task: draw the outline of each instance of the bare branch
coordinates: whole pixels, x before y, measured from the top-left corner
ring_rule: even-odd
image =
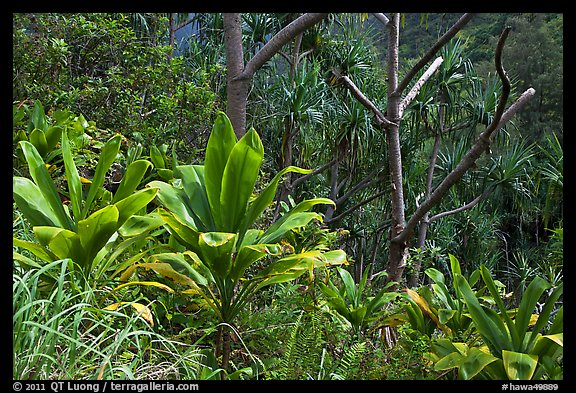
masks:
[[[472,208],[478,204],[483,198],[488,193],[483,193],[467,204],[464,205],[458,208],[440,213],[433,216],[428,220],[429,223],[437,220],[441,218],[461,212]]]
[[[473,13],[466,13],[441,37],[438,40],[420,60],[413,67],[399,84],[395,91],[397,94],[401,94],[403,90],[407,87],[411,80],[418,72],[421,69],[431,60],[433,56],[469,22],[474,15]]]
[[[258,69],[278,52],[281,48],[298,34],[324,19],[329,14],[325,13],[306,13],[296,19],[289,24],[272,37],[254,56],[246,65],[242,73],[238,78],[251,78]]]
[[[504,110],[510,91],[510,83],[501,62],[501,57],[505,41],[510,29],[508,26],[502,33],[496,48],[495,59],[496,68],[499,76],[503,84],[503,89],[493,121],[480,135],[474,144],[452,171],[448,174],[438,186],[430,195],[416,210],[416,211],[407,223],[403,231],[391,241],[397,242],[401,242],[405,241],[425,214],[443,198],[452,185],[459,181],[462,177],[475,163],[478,158],[485,152],[491,141],[490,140],[492,133],[504,126],[503,119]],[[505,119],[509,120],[514,112],[515,114],[533,95],[534,89],[529,88],[510,108],[511,113],[507,115]]]
[[[174,31],[178,30],[193,22],[194,20],[194,18],[191,18],[185,21],[180,23],[174,27]]]
[[[374,17],[378,20],[385,26],[389,23],[389,20],[387,16],[386,18],[386,15],[382,13],[372,13]]]
[[[322,172],[332,166],[337,160],[336,158],[331,161],[321,166],[309,173],[300,177],[291,183],[290,187],[293,188],[307,180],[311,177]]]
[[[382,191],[356,204],[342,213],[337,216],[330,219],[323,221],[327,224],[341,220],[341,219],[350,214],[356,210],[360,207],[387,193],[389,191]]]
[[[361,190],[374,185],[380,182],[381,178],[375,175],[379,172],[379,168],[372,172],[362,180],[353,187],[345,194],[339,198],[335,201],[338,205],[344,202],[357,192]]]
[[[401,117],[405,109],[412,101],[418,94],[424,83],[435,73],[442,63],[444,58],[438,57],[434,61],[423,75],[422,75],[402,101],[400,105],[400,117]]]
[[[389,121],[376,106],[372,103],[346,75],[342,75],[335,69],[331,71],[336,77],[339,81],[343,82],[348,89],[356,98],[360,103],[373,112],[376,118],[376,123],[380,126],[388,126],[393,125],[397,126],[396,124]]]

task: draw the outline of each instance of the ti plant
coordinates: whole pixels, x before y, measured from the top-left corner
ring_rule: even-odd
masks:
[[[157,188],[136,189],[151,163],[145,160],[137,160],[129,166],[110,204],[98,209],[98,197],[102,192],[106,174],[116,158],[120,148],[121,138],[119,134],[109,139],[103,147],[92,179],[85,190],[73,158],[67,132],[62,132],[62,149],[69,200],[67,204],[61,200],[58,189],[36,147],[28,141],[20,141],[19,145],[27,162],[31,179],[18,176],[13,176],[13,197],[16,205],[32,226],[37,243],[13,238],[13,245],[29,251],[42,261],[47,262],[68,258],[73,262],[74,270],[79,270],[86,280],[95,281],[104,273],[113,259],[105,258],[115,244],[118,237],[118,231],[127,219],[147,206],[155,197]],[[41,267],[36,261],[18,252],[14,252],[14,259],[23,267]],[[116,245],[115,256],[125,247]]]
[[[313,275],[314,269],[347,263],[346,254],[341,250],[328,251],[315,249],[293,253],[293,247],[283,242],[285,237],[291,230],[305,226],[312,221],[323,219],[320,214],[311,211],[316,204],[334,204],[330,199],[316,198],[302,201],[266,229],[258,229],[265,225],[260,222],[264,210],[271,205],[281,178],[287,172],[308,173],[310,171],[291,166],[283,169],[255,196],[255,189],[264,152],[260,137],[252,127],[239,141],[227,116],[221,111],[217,117],[207,144],[204,165],[181,165],[174,168],[174,179],[171,184],[157,180],[148,183],[149,187],[159,189],[157,197],[160,206],[154,214],[170,232],[169,242],[178,252],[157,254],[149,257],[145,262],[132,265],[121,274],[121,281],[129,281],[138,267],[151,270],[185,287],[184,293],[201,296],[220,321],[217,338],[216,357],[222,356],[222,369],[227,369],[230,351],[230,333],[225,327],[234,325],[237,315],[263,287],[293,280],[307,272]],[[268,257],[276,259],[263,266],[254,264]],[[139,226],[136,221],[144,218],[134,217],[129,225]],[[158,220],[150,219],[150,229],[158,225]]]
[[[328,281],[327,285],[319,281],[319,288],[326,298],[329,306],[350,323],[354,337],[359,338],[362,332],[370,323],[375,321],[382,316],[382,307],[387,303],[395,299],[399,294],[395,292],[390,292],[389,288],[397,283],[391,281],[374,296],[369,296],[369,292],[372,287],[367,286],[368,277],[371,265],[367,265],[363,273],[360,281],[357,285],[350,273],[345,269],[338,267],[337,270],[342,280],[342,287],[337,288],[332,281]]]
[[[29,141],[37,150],[42,158],[50,162],[58,153],[57,145],[60,140],[62,132],[62,128],[59,124],[50,125],[42,104],[37,100],[29,114],[30,118],[27,128],[27,132],[20,130],[15,136],[16,141]],[[14,121],[20,121],[25,115],[24,107],[15,105],[13,111]]]
[[[409,321],[413,328],[429,336],[433,333],[430,329],[430,326],[434,326],[439,329],[446,335],[454,337],[460,337],[469,332],[469,328],[471,324],[471,320],[468,314],[460,292],[458,288],[454,283],[455,277],[461,274],[460,264],[457,258],[453,254],[449,254],[452,277],[452,284],[455,294],[450,290],[445,277],[440,271],[434,268],[430,268],[426,269],[425,274],[434,282],[430,285],[433,291],[429,296],[417,292],[408,288],[404,290],[408,298],[408,302],[404,307]],[[480,270],[476,270],[471,274],[468,282],[473,286],[477,283],[480,277]],[[425,321],[426,320],[433,322],[433,325]]]
[[[482,304],[466,279],[461,274],[455,274],[455,285],[467,307],[467,311],[477,332],[484,344],[480,346],[454,342],[447,338],[438,339],[433,345],[435,369],[439,371],[458,368],[458,378],[463,379],[479,378],[523,380],[550,378],[563,378],[560,364],[563,354],[563,306],[556,310],[556,303],[563,294],[563,284],[554,287],[537,275],[527,287],[517,310],[507,310],[491,275],[486,266],[480,266],[480,274],[494,301],[494,306]],[[535,313],[537,303],[546,291],[548,296],[539,314]]]

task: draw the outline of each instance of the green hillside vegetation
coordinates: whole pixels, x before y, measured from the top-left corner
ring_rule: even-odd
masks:
[[[20,380],[471,380],[563,381],[563,15],[550,13],[480,13],[472,16],[448,13],[342,14],[243,13],[236,20],[233,14],[191,13],[14,13],[13,18],[13,379]],[[273,43],[283,39],[299,23],[309,23],[276,48]],[[396,23],[398,27],[397,70],[394,65]]]

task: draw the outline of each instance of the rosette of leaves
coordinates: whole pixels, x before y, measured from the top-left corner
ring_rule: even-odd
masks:
[[[101,149],[100,156],[93,178],[87,183],[82,181],[74,161],[67,132],[62,132],[61,138],[68,197],[66,203],[61,199],[57,185],[51,176],[41,155],[33,144],[27,141],[20,141],[19,145],[26,160],[31,178],[13,176],[13,198],[18,208],[30,223],[37,242],[32,242],[14,238],[13,244],[32,253],[38,259],[33,259],[14,251],[14,259],[22,267],[42,267],[38,261],[47,262],[69,258],[73,262],[73,269],[82,271],[84,279],[93,281],[101,277],[120,252],[133,243],[133,239],[117,245],[118,230],[130,217],[145,208],[155,198],[157,188],[136,189],[151,164],[148,160],[137,160],[130,164],[109,204],[100,208],[98,196],[102,194],[106,174],[114,162],[119,151],[122,137],[118,134],[109,139]],[[112,258],[105,258],[114,247]]]
[[[368,277],[371,265],[368,265],[363,272],[360,282],[356,284],[351,274],[345,269],[338,267],[337,270],[342,280],[342,285],[339,289],[331,280],[326,283],[319,282],[319,288],[326,298],[330,308],[347,320],[352,328],[352,332],[355,337],[359,337],[361,333],[370,323],[374,322],[383,316],[383,306],[400,296],[399,293],[390,291],[390,287],[398,283],[395,282],[389,282],[377,292],[375,296],[370,296],[371,286],[367,285]]]
[[[553,287],[543,278],[536,276],[528,286],[517,309],[508,310],[486,266],[480,266],[480,274],[494,301],[493,305],[482,302],[471,288],[467,280],[461,274],[455,274],[455,285],[467,307],[467,311],[478,334],[483,341],[483,345],[473,345],[469,343],[454,342],[448,338],[438,339],[432,346],[434,354],[435,368],[438,371],[458,368],[458,379],[468,379],[477,378],[523,380],[550,378],[562,378],[562,368],[560,364],[563,354],[563,306],[557,307],[557,302],[563,293],[563,283]],[[546,291],[548,295],[539,313],[536,312],[537,304]]]
[[[343,250],[330,251],[315,249],[292,253],[293,247],[281,242],[291,230],[305,226],[313,220],[321,221],[323,216],[310,210],[318,204],[335,204],[328,198],[315,198],[302,201],[264,230],[256,227],[264,225],[258,221],[267,207],[271,205],[283,175],[289,172],[306,173],[311,171],[292,166],[283,169],[255,196],[255,189],[264,153],[262,141],[253,127],[239,141],[226,114],[219,112],[207,144],[204,165],[181,165],[173,168],[174,180],[170,183],[158,180],[148,183],[149,187],[158,189],[157,198],[160,206],[154,214],[156,218],[149,220],[149,230],[164,224],[170,234],[170,243],[179,252],[157,254],[149,257],[145,262],[131,265],[121,275],[121,281],[129,281],[138,268],[152,270],[173,282],[185,286],[182,292],[201,296],[223,324],[232,325],[238,314],[258,291],[266,286],[293,280],[307,272],[313,274],[315,269],[348,263]],[[220,330],[218,337],[222,337],[222,348],[217,344],[217,353],[223,351],[222,366],[226,369],[229,346],[227,331]],[[125,234],[130,234],[132,227],[142,230],[148,223],[142,223],[143,217],[134,216],[126,225]],[[247,275],[248,268],[269,256],[271,261],[254,274]]]

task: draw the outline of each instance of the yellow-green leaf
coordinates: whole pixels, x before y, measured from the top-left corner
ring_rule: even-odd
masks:
[[[502,358],[505,370],[507,375],[510,380],[529,380],[531,379],[538,364],[538,357],[539,356],[505,350],[502,350]]]
[[[112,311],[116,311],[120,307],[126,304],[128,304],[133,307],[144,320],[146,320],[153,328],[154,323],[151,310],[146,306],[139,303],[123,302],[118,302],[110,305],[104,308],[104,310]]]
[[[162,283],[157,282],[153,281],[132,281],[125,283],[121,284],[114,288],[114,291],[116,291],[127,286],[137,285],[146,286],[153,286],[167,291],[171,293],[175,293],[175,291],[170,287]]]

